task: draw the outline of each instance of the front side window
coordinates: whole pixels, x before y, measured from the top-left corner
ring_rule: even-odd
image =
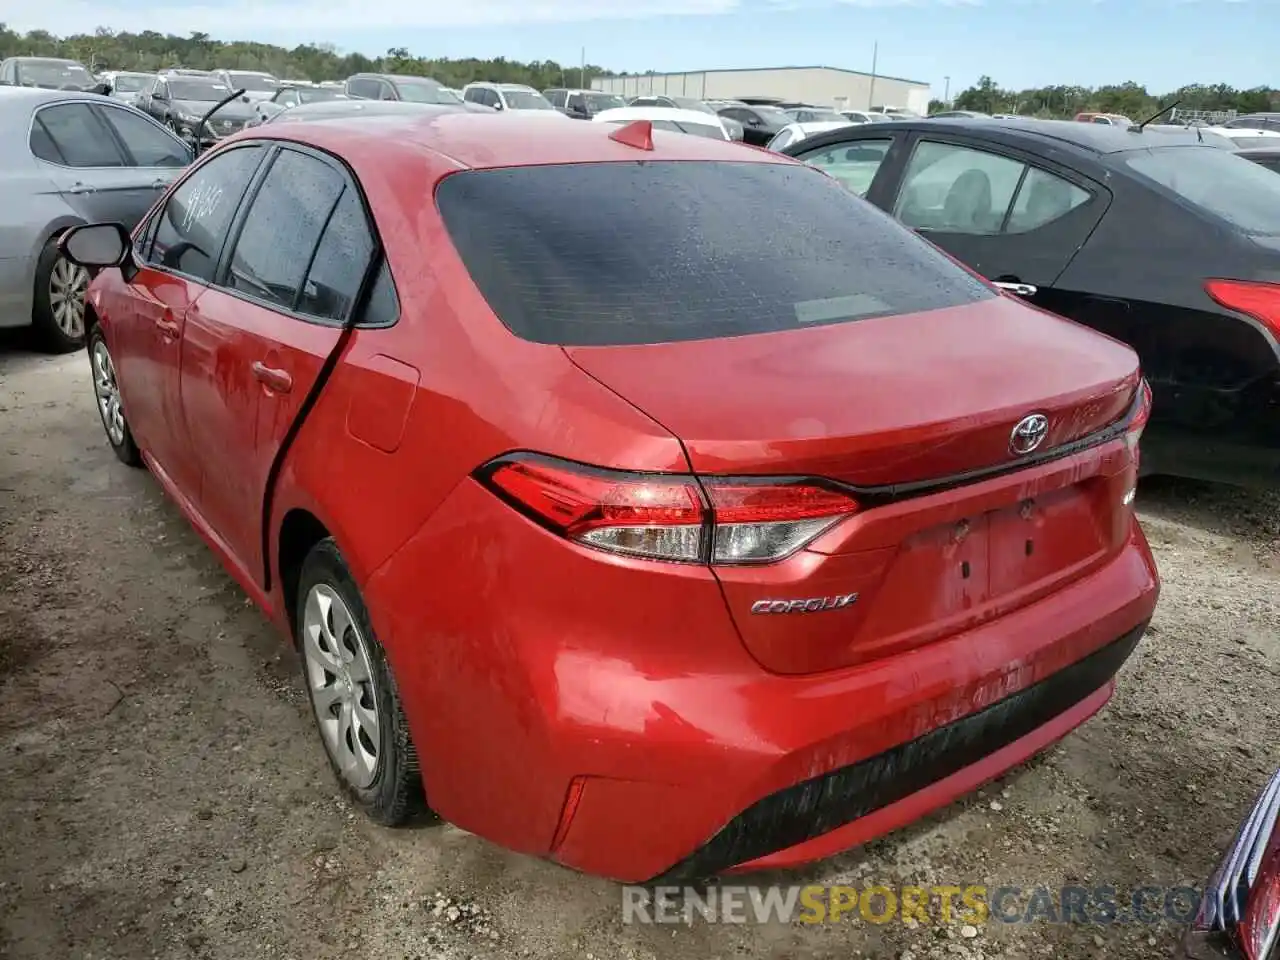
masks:
[[[862,140],[822,148],[810,153],[800,155],[800,159],[833,177],[858,197],[865,197],[892,144],[890,139]]]
[[[348,82],[348,89],[351,96],[364,99],[377,99],[379,92],[379,85],[377,81],[366,79],[355,79]]]
[[[260,146],[246,146],[219,153],[195,170],[171,195],[160,214],[151,250],[142,252],[143,259],[159,267],[184,274],[206,283],[212,282],[227,230],[264,153]]]
[[[554,90],[546,92],[545,96],[555,107],[564,107],[566,103],[566,92],[562,90]]]
[[[1188,145],[1132,151],[1124,155],[1123,164],[1145,182],[1171,194],[1187,204],[1249,234],[1259,236],[1280,236],[1280,180],[1273,173],[1232,152],[1195,145]]]
[[[483,103],[482,94],[484,88],[470,87],[463,91],[464,100],[477,103]]]
[[[81,168],[104,167],[120,167],[126,165],[126,158],[121,154],[109,132],[88,103],[79,102],[55,105],[41,109],[37,112],[32,126],[30,144],[32,153],[40,159],[65,166]]]
[[[1020,162],[983,151],[946,143],[922,141],[917,146],[909,162],[899,193],[894,215],[910,227],[949,233],[988,235],[999,233],[1026,167]]]
[[[911,313],[983,301],[994,296],[990,288],[880,210],[857,199],[832,180],[800,165],[773,162],[637,162],[533,166],[463,171],[444,178],[435,197],[450,238],[491,310],[516,335],[535,342],[565,345],[608,345],[672,342],[788,330]]]
[[[133,111],[117,108],[101,107],[101,114],[120,137],[129,153],[134,165],[144,167],[183,167],[192,162],[193,156],[189,147],[158,124]]]
[[[253,200],[232,253],[226,284],[231,289],[288,310],[293,310],[302,292],[304,278],[322,231],[344,188],[344,180],[338,172],[319,159],[286,149],[277,156]]]

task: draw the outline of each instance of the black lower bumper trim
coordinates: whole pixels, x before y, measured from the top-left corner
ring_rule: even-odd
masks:
[[[706,879],[726,869],[811,840],[898,801],[953,774],[1033,732],[1104,686],[1131,654],[1146,629],[1145,622],[1113,642],[1043,680],[981,710],[872,757],[772,793],[745,809],[695,852],[655,881]]]

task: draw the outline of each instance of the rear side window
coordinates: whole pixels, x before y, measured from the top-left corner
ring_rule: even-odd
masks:
[[[118,149],[115,140],[87,103],[69,103],[43,108],[37,114],[32,128],[31,147],[33,154],[43,160],[67,166],[82,168],[124,166],[126,161]]]
[[[535,342],[568,345],[612,345],[669,342],[771,332],[957,306],[993,297],[990,289],[884,213],[854,197],[829,178],[801,166],[748,162],[632,162],[524,167],[459,172],[444,179],[436,199],[448,231],[475,283],[496,314],[516,335]]]
[[[278,155],[253,199],[231,257],[226,283],[231,289],[282,308],[292,310],[297,301],[319,239],[345,186],[342,176],[327,164],[313,157],[285,149]],[[324,308],[317,296],[308,306],[324,315]]]
[[[1124,164],[1142,179],[1176,196],[1185,202],[1252,235],[1263,236],[1280,236],[1280,180],[1274,173],[1231,152],[1196,146],[1183,146],[1134,151],[1124,156]]]
[[[172,136],[158,124],[148,119],[140,113],[122,108],[101,108],[101,114],[114,129],[124,143],[136,165],[146,167],[183,167],[192,162],[192,153],[190,148],[176,137]]]

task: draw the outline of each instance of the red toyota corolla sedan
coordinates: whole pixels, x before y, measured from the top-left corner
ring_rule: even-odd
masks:
[[[1100,709],[1156,606],[1158,575],[1133,511],[1137,450],[1150,399],[1130,348],[1003,295],[822,173],[772,153],[633,125],[568,124],[551,136],[535,119],[451,114],[254,127],[198,161],[129,237],[112,224],[76,228],[62,242],[68,257],[102,269],[89,291],[89,348],[96,396],[109,441],[125,463],[145,463],[250,595],[298,645],[322,740],[339,780],[374,821],[396,825],[422,805],[481,837],[579,869],[628,881],[790,865],[829,855],[919,817],[1044,748]]]

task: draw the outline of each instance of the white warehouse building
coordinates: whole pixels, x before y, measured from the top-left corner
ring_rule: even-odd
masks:
[[[899,107],[926,115],[930,97],[930,87],[927,83],[825,66],[709,70],[681,73],[653,73],[592,79],[592,88],[628,98],[645,94],[662,94],[707,99],[736,99],[744,97],[767,97],[846,109],[863,110],[874,107]]]

